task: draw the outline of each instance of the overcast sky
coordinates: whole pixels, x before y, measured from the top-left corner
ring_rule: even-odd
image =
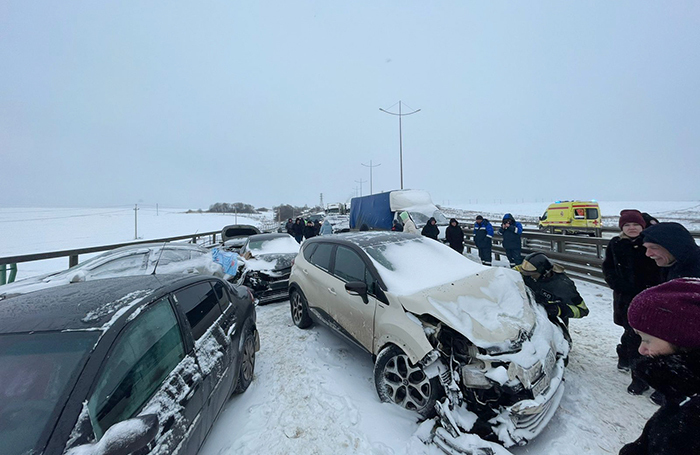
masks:
[[[660,1],[512,2],[432,1],[137,1],[99,2],[0,0],[0,206],[117,206],[137,203],[189,208],[208,208],[213,202],[244,202],[260,207],[286,203],[297,205],[338,202],[370,190],[370,160],[374,165],[371,185],[374,192],[400,188],[399,119],[380,110],[420,111],[403,119],[403,187],[427,189],[438,204],[576,199],[621,200],[700,200],[700,1]]]

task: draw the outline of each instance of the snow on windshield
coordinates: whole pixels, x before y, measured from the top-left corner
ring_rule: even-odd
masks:
[[[262,241],[251,241],[248,247],[252,251],[255,256],[266,254],[295,253],[299,252],[300,245],[292,236],[284,236],[286,237],[281,237],[270,240]]]
[[[367,247],[365,249],[372,259],[388,290],[397,295],[409,295],[421,290],[458,280],[467,276],[475,274],[485,269],[482,265],[475,263],[443,244],[429,238],[409,238],[398,241],[393,241]]]

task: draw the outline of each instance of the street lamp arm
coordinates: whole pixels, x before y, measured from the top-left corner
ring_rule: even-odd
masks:
[[[418,109],[412,112],[408,113],[393,113],[385,110],[381,108],[378,109],[383,112],[391,115],[400,116],[405,116],[414,114],[421,111],[421,109]]]

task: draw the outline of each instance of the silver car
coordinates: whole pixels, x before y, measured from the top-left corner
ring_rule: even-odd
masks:
[[[157,274],[202,274],[224,277],[223,267],[213,261],[211,251],[203,247],[191,244],[163,243],[149,243],[138,245],[121,247],[101,254],[66,270],[36,277],[24,279],[11,284],[0,286],[0,300],[14,296],[50,287],[102,278],[137,275]]]
[[[401,233],[361,232],[313,238],[304,242],[292,268],[289,287],[292,320],[300,328],[307,328],[314,322],[323,323],[371,354],[375,360],[374,382],[381,401],[393,402],[427,417],[435,417],[436,426],[431,435],[433,441],[449,448],[464,433],[475,433],[485,439],[499,442],[505,446],[522,445],[540,433],[556,411],[564,391],[563,379],[569,346],[560,329],[549,321],[543,308],[537,305],[517,272],[510,269],[480,266],[441,243],[424,237]]]

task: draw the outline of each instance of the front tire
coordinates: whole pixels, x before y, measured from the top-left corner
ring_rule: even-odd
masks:
[[[246,331],[241,354],[241,363],[234,393],[237,394],[244,392],[248,388],[252,381],[254,376],[255,358],[255,336],[253,327],[249,327]]]
[[[416,412],[427,419],[435,414],[435,403],[440,398],[442,390],[437,376],[431,379],[427,377],[422,368],[411,363],[407,355],[394,344],[383,349],[377,357],[374,368],[374,379],[377,392],[382,402],[390,402]]]
[[[291,291],[290,300],[291,316],[293,321],[296,326],[302,329],[305,329],[311,326],[312,322],[308,312],[308,305],[305,298],[299,290],[295,289]]]

